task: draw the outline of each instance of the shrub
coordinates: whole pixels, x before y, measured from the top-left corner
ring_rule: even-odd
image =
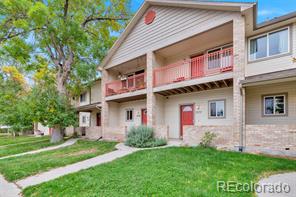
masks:
[[[215,133],[209,132],[205,132],[205,133],[201,140],[200,145],[200,146],[205,147],[210,147],[215,137],[216,139],[217,135]]]
[[[145,126],[140,126],[138,127],[133,127],[129,130],[125,144],[129,146],[140,148],[144,148],[160,146],[167,144],[165,139],[160,139],[154,138],[153,132],[153,128]]]

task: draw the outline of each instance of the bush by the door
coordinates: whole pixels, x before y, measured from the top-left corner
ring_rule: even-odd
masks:
[[[161,138],[155,138],[153,132],[153,128],[145,126],[141,126],[137,127],[133,127],[129,130],[125,144],[129,146],[140,148],[144,148],[153,147],[159,146],[166,145],[166,140]]]

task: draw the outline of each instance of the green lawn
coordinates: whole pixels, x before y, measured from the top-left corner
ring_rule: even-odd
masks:
[[[41,138],[43,139],[39,139],[39,141],[35,140],[35,141],[24,142],[17,144],[13,144],[8,146],[2,147],[0,147],[0,157],[2,157],[17,154],[26,152],[36,150],[43,148],[60,144],[61,143],[50,143],[50,139],[48,138]]]
[[[116,142],[108,142],[100,141],[98,142],[82,140],[78,140],[75,144],[68,147],[40,153],[11,158],[0,160],[0,173],[5,176],[8,181],[14,181],[19,179],[55,168],[63,166],[94,157],[98,155],[106,153],[111,151],[115,149]]]
[[[0,146],[8,145],[13,144],[29,142],[40,141],[40,140],[49,139],[49,137],[47,136],[42,137],[26,136],[20,136],[12,137],[14,136],[1,135],[0,140]]]
[[[279,172],[296,170],[296,161],[292,160],[273,158],[262,156],[229,152],[216,151],[212,149],[192,148],[169,148],[154,150],[147,150],[138,152],[112,162],[62,177],[58,179],[36,186],[27,188],[23,192],[24,196],[57,196],[70,197],[77,196],[81,197],[92,196],[106,196],[110,197],[127,196],[155,196],[159,197],[164,196],[198,196],[204,197],[253,196],[253,193],[238,193],[218,192],[216,188],[216,181],[238,181],[243,183],[258,180],[259,176]]]

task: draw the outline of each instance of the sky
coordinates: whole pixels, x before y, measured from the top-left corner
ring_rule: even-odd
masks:
[[[258,23],[260,23],[274,18],[291,12],[296,11],[296,0],[258,0]],[[135,11],[139,9],[144,0],[131,0],[131,2],[132,10]],[[223,1],[240,2],[256,2],[256,0],[225,0]]]

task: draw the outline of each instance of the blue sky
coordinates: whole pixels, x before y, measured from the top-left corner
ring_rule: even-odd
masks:
[[[272,18],[280,16],[291,12],[296,11],[296,0],[258,0],[258,21],[259,23],[267,20],[273,19]],[[143,2],[143,0],[131,0],[131,2],[132,10],[135,11],[140,7]],[[225,0],[223,1],[243,2],[252,2],[255,0]]]

